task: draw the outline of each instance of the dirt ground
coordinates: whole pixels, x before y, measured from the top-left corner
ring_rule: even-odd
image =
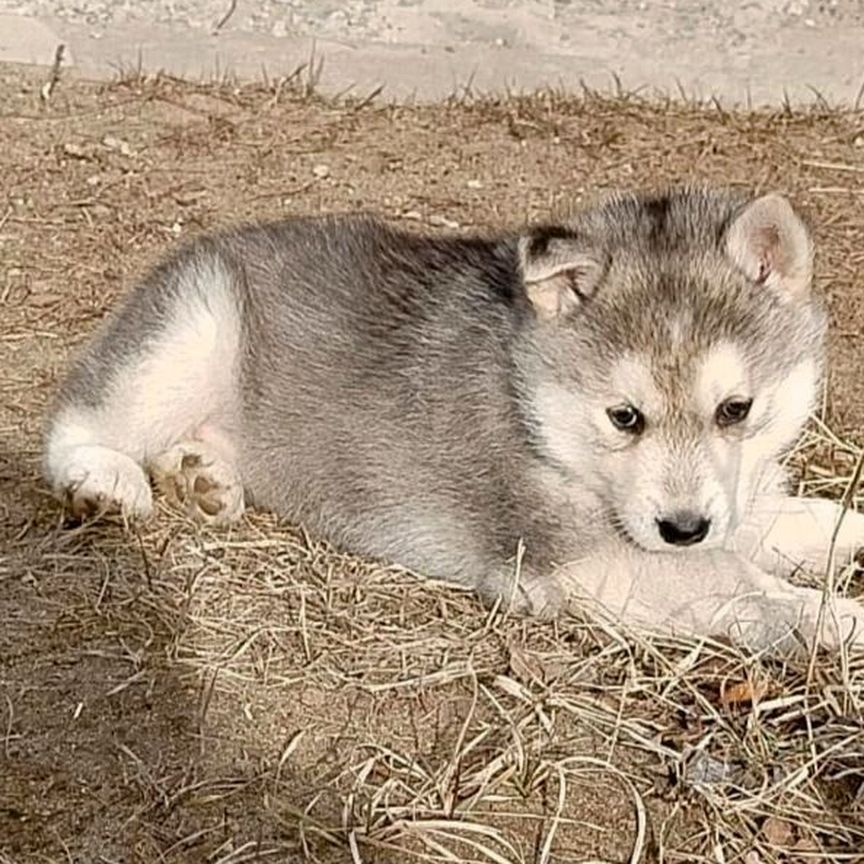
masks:
[[[470,596],[378,564],[350,559],[266,514],[250,514],[230,532],[201,531],[164,507],[152,524],[68,526],[39,479],[40,419],[70,353],[90,333],[118,293],[170,246],[204,229],[253,218],[362,208],[428,230],[511,226],[605,189],[694,180],[786,191],[816,226],[819,289],[827,294],[832,319],[831,374],[824,414],[796,457],[805,489],[839,495],[853,472],[864,431],[864,402],[859,391],[864,315],[864,115],[815,106],[810,112],[728,113],[718,108],[556,95],[488,102],[465,96],[431,108],[319,101],[302,79],[239,88],[133,77],[107,85],[61,81],[46,104],[33,71],[5,66],[0,75],[0,862],[440,862],[707,861],[847,862],[864,859],[864,663],[825,657],[797,665],[741,656],[728,647],[636,638],[569,618],[556,623],[524,622],[485,612]]]

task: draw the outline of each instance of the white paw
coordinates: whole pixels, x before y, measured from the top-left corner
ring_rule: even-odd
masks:
[[[54,479],[55,493],[65,501],[72,514],[79,518],[109,512],[118,511],[130,517],[141,518],[149,516],[152,511],[152,492],[144,471],[134,460],[122,453],[100,446],[75,446],[58,456]]]
[[[850,562],[860,551],[864,550],[864,514],[848,509],[842,516],[837,530],[834,551],[835,558],[838,564],[844,565]],[[838,514],[842,512],[842,508],[838,506],[836,510]]]
[[[845,643],[852,650],[857,652],[864,650],[864,606],[854,599],[835,597],[832,602],[827,603],[823,611],[819,636],[819,642],[824,648],[837,649],[841,643]],[[811,625],[811,629],[815,634],[816,628],[816,619],[814,618]]]
[[[796,654],[810,649],[815,641],[819,648],[835,651],[843,644],[856,653],[864,649],[864,607],[855,600],[839,597],[830,598],[820,613],[822,598],[820,590],[799,589],[793,594],[785,597],[779,596],[744,599],[737,604],[731,621],[719,632],[752,649],[777,651]]]
[[[217,454],[215,450],[202,442],[190,441],[177,444],[151,462],[149,466],[156,485],[170,501],[198,522],[215,525],[222,525],[237,521],[244,511],[244,498],[241,480],[236,469]]]
[[[516,615],[530,616],[548,620],[556,617],[564,606],[566,598],[565,593],[557,577],[552,573],[541,575],[524,571],[519,574],[518,583],[514,571],[505,569],[486,578],[477,590],[483,602],[492,605],[499,600],[502,608]]]

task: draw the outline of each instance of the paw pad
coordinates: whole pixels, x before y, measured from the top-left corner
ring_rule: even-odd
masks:
[[[177,445],[159,457],[151,466],[157,485],[169,500],[198,522],[209,524],[226,524],[239,518],[244,508],[242,486],[239,477],[233,467],[206,450],[206,446],[198,442]]]

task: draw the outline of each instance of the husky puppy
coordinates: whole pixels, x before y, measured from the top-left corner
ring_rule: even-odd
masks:
[[[795,633],[831,646],[846,640],[864,646],[864,607],[842,598],[823,608],[822,592],[794,587],[781,578],[799,566],[822,568],[864,545],[864,517],[827,501],[786,497],[778,459],[797,439],[818,394],[826,317],[811,289],[811,240],[786,198],[681,188],[664,194],[621,194],[558,222],[503,236],[416,236],[364,217],[302,218],[234,230],[197,240],[161,264],[139,284],[73,367],[51,414],[44,463],[50,485],[77,516],[115,509],[131,517],[148,517],[153,507],[148,472],[174,502],[205,523],[232,523],[248,504],[274,510],[353,553],[387,559],[425,575],[455,581],[530,613],[551,614],[573,594],[628,623],[655,630],[730,636],[752,646],[787,643]]]

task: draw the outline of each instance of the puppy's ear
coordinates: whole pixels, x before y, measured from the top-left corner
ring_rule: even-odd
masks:
[[[531,230],[519,238],[519,256],[526,293],[538,316],[542,318],[552,318],[565,315],[577,308],[593,294],[606,268],[605,259],[597,254],[588,241],[574,230],[559,226],[541,226]]]
[[[751,202],[731,223],[726,233],[726,252],[734,264],[749,278],[758,284],[763,284],[789,298],[804,300],[809,296],[812,277],[812,243],[807,229],[786,198],[778,194],[768,194]]]

